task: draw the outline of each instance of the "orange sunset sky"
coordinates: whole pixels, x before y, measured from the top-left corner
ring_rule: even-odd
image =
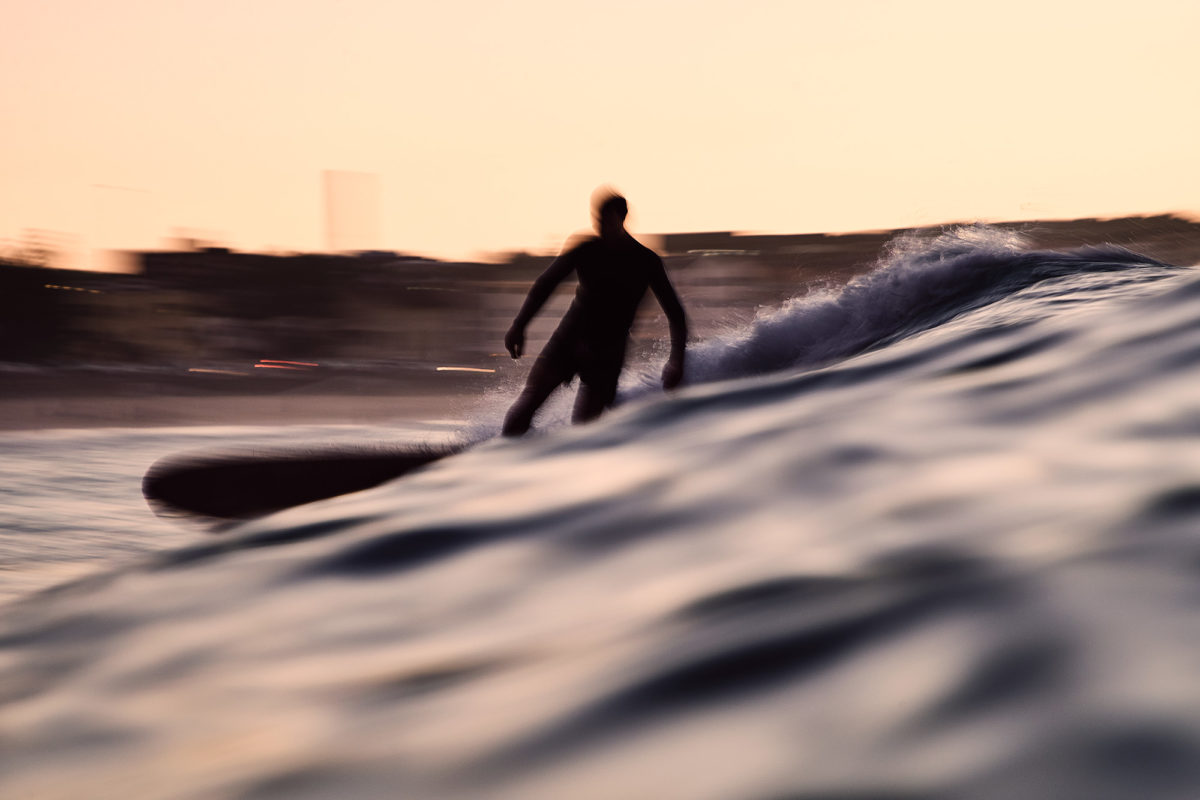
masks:
[[[411,2],[379,0],[9,0],[0,27],[0,93],[5,145],[0,152],[0,239],[15,239],[30,227],[70,234],[76,266],[88,266],[92,248],[148,248],[183,230],[241,249],[325,249],[322,170],[372,173],[380,186],[378,247],[451,258],[504,249],[546,250],[588,223],[588,199],[595,186],[612,183],[631,198],[634,231],[745,230],[793,232],[898,227],[956,220],[1086,216],[1200,210],[1199,3],[1189,0],[1057,2],[714,0]]]

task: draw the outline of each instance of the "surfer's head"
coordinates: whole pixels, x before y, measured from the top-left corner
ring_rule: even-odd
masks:
[[[624,197],[610,188],[604,187],[593,194],[593,214],[596,230],[602,235],[620,232],[623,228],[628,212],[628,203]]]

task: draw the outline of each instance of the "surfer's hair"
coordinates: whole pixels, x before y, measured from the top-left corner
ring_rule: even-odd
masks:
[[[597,219],[605,219],[611,217],[615,217],[623,222],[628,214],[628,204],[626,198],[621,195],[614,192],[608,192],[601,197],[595,207],[595,210]]]

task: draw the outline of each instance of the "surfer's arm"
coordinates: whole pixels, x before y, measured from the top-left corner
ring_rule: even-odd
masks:
[[[667,318],[671,337],[671,351],[662,375],[664,388],[671,389],[678,385],[682,378],[688,330],[686,316],[682,305],[660,262],[650,284],[652,290]]]
[[[559,256],[534,282],[521,308],[505,336],[505,346],[512,358],[519,358],[524,348],[525,329],[530,320],[536,315],[556,288],[575,268],[573,255],[574,251],[570,250]]]

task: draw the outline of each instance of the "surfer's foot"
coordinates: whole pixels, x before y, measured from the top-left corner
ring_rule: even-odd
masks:
[[[503,437],[514,438],[522,436],[528,432],[530,426],[528,424],[524,426],[510,425],[506,422],[502,429],[501,434]]]

